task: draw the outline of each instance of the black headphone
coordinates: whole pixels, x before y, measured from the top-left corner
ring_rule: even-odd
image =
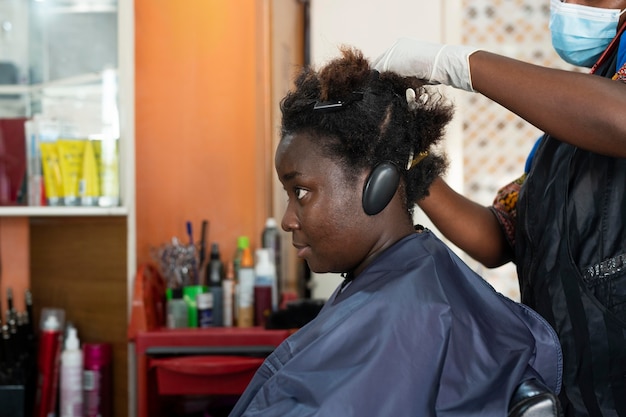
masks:
[[[388,161],[384,161],[375,166],[369,175],[364,186],[362,200],[362,205],[366,214],[371,215],[375,215],[382,211],[389,203],[395,194],[401,177],[400,168],[395,164]]]

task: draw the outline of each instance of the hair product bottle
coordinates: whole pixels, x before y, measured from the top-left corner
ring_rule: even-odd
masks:
[[[83,344],[84,365],[83,378],[83,394],[85,417],[112,417],[112,348],[110,344],[106,343]]]
[[[281,294],[284,289],[284,284],[282,280],[281,243],[281,237],[278,228],[276,218],[269,217],[266,221],[265,227],[262,234],[262,247],[271,250],[270,259],[275,267],[276,282],[277,294]]]
[[[67,331],[64,348],[61,354],[60,379],[60,417],[83,417],[83,388],[82,384],[83,370],[83,355],[77,335],[77,331],[74,326],[69,325]]]
[[[234,324],[234,314],[233,310],[234,302],[235,280],[235,275],[233,262],[228,262],[226,265],[226,271],[224,280],[222,282],[223,306],[223,323],[224,327],[232,327]]]
[[[238,281],[238,310],[237,327],[252,327],[254,324],[254,286],[255,280],[254,261],[250,247],[246,247],[243,251],[239,272]]]
[[[213,327],[214,325],[214,294],[210,292],[206,293],[202,293],[197,295],[197,303],[198,323],[198,327],[202,328]]]
[[[188,306],[183,297],[183,292],[182,288],[173,288],[171,291],[171,298],[167,302],[167,328],[186,328],[188,323]]]
[[[211,294],[213,299],[212,314],[212,326],[223,327],[223,304],[222,283],[224,276],[224,268],[221,260],[219,247],[218,243],[212,243],[210,257],[207,267],[206,275],[207,285]]]
[[[235,279],[233,301],[233,323],[238,326],[239,318],[239,295],[240,291],[239,284],[239,271],[243,254],[244,249],[249,246],[249,237],[244,235],[237,238],[237,245],[233,260],[234,273]]]
[[[58,379],[59,379],[59,365],[63,335],[62,330],[64,325],[65,315],[65,311],[61,309],[49,308],[43,308],[41,313],[38,355],[37,363],[38,365],[38,383],[36,396],[34,417],[47,417],[56,415]]]
[[[255,318],[255,325],[264,327],[267,319],[272,312],[277,310],[276,272],[275,266],[270,258],[273,253],[271,249],[256,249],[256,256],[254,294]]]

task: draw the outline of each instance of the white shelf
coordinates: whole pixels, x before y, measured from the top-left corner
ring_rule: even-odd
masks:
[[[102,81],[102,72],[96,73],[87,73],[61,79],[35,84],[19,84],[15,85],[7,84],[0,84],[0,94],[8,94],[12,95],[19,94],[26,94],[35,93],[48,88],[69,86],[74,87],[85,85],[101,83]]]
[[[55,207],[47,206],[43,207],[29,206],[0,206],[0,217],[42,217],[71,216],[124,216],[128,215],[128,207],[111,207],[107,208],[99,207]]]

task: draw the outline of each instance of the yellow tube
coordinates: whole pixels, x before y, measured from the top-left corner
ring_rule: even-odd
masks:
[[[59,153],[61,170],[63,181],[64,199],[64,203],[67,207],[79,204],[79,183],[81,176],[83,160],[83,156],[85,148],[86,139],[58,139],[57,144]]]
[[[42,167],[44,179],[44,187],[47,205],[52,206],[62,205],[64,195],[63,190],[63,183],[58,151],[57,147],[55,142],[40,142],[40,147],[42,162]]]
[[[81,177],[79,181],[79,186],[80,206],[96,206],[100,195],[100,188],[98,170],[93,145],[91,140],[86,140],[83,155],[83,160],[81,173]]]
[[[118,206],[120,202],[119,169],[118,146],[118,139],[107,139],[93,141],[94,151],[99,172],[100,184],[100,192],[99,205],[103,207],[111,207]]]

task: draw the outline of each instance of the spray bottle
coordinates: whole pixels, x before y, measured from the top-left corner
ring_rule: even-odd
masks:
[[[83,393],[85,417],[112,417],[112,348],[111,344],[105,343],[88,343],[83,345],[84,360],[83,383]]]
[[[34,417],[47,417],[56,415],[58,379],[59,379],[59,365],[63,335],[62,330],[65,318],[65,311],[61,309],[51,308],[43,308],[41,313],[38,356],[37,360],[38,372],[38,383],[35,404]]]
[[[239,272],[244,249],[249,247],[249,237],[244,235],[237,238],[237,247],[234,255],[233,262],[235,280],[234,287],[233,304],[234,302],[233,315],[233,323],[238,325],[239,321],[239,296],[240,292],[239,277]]]
[[[83,387],[82,383],[83,369],[83,352],[81,350],[76,328],[72,325],[68,325],[64,348],[61,354],[60,381],[60,417],[83,417]]]
[[[255,280],[254,263],[250,247],[246,247],[243,252],[239,269],[238,284],[238,308],[237,327],[252,327],[254,324],[254,284]]]
[[[224,270],[220,255],[218,243],[212,243],[210,257],[209,261],[207,265],[206,274],[207,285],[212,295],[213,302],[212,311],[212,326],[220,327],[223,326],[223,302],[222,283],[224,275]]]
[[[223,306],[223,323],[224,327],[232,327],[234,323],[234,307],[235,275],[233,262],[227,262],[226,269],[225,278],[222,282]]]
[[[270,258],[273,253],[271,249],[256,249],[256,254],[257,258],[255,268],[254,300],[255,314],[255,325],[264,327],[269,316],[272,312],[277,310],[276,270],[275,266]]]
[[[264,229],[262,233],[262,247],[271,250],[270,259],[275,267],[276,282],[277,294],[281,294],[284,289],[284,284],[282,281],[282,277],[281,244],[281,237],[278,228],[276,218],[269,217],[266,221]]]

